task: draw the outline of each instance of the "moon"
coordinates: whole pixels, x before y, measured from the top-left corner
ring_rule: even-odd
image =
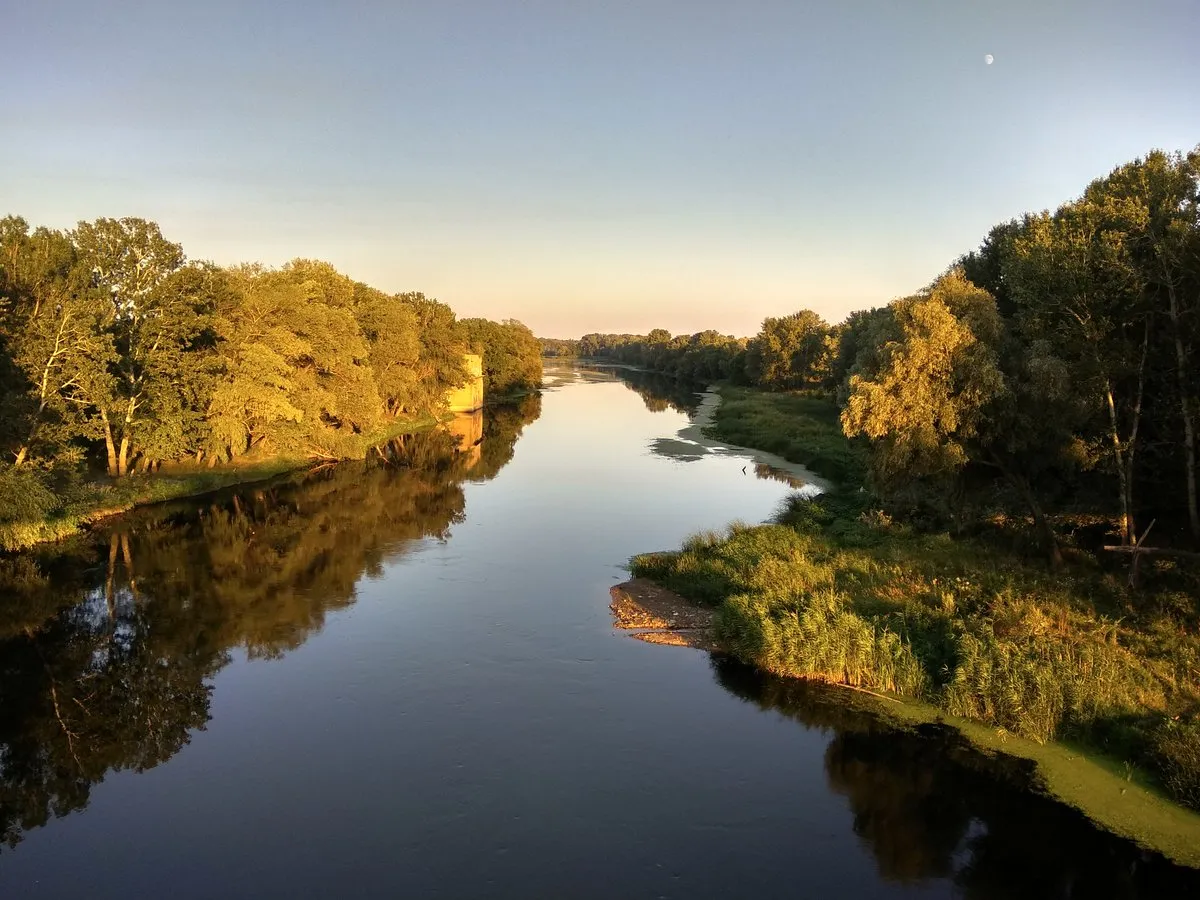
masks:
[[[994,55],[990,54],[986,54],[984,58],[987,65],[992,65],[994,61]]]

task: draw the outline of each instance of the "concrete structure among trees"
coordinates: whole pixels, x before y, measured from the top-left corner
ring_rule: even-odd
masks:
[[[463,385],[447,393],[448,410],[452,412],[472,412],[482,408],[484,399],[483,360],[480,354],[464,354],[464,364],[470,379]]]

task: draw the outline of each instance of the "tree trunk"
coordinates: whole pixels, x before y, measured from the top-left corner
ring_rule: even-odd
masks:
[[[1132,522],[1130,506],[1130,492],[1128,488],[1125,456],[1120,438],[1114,400],[1111,386],[1106,385],[1106,398],[1110,421],[1112,442],[1119,484],[1120,528],[1121,542],[1123,546],[1132,543]]]
[[[127,467],[127,460],[129,445],[129,440],[127,436],[123,436],[121,440],[119,452],[117,460],[117,472],[118,476],[124,476],[128,474]]]
[[[1187,358],[1181,333],[1179,304],[1174,281],[1168,277],[1167,287],[1174,342],[1181,417],[1183,423],[1186,476],[1186,496],[1191,534],[1195,543],[1200,543],[1200,511],[1197,500],[1195,429],[1190,407]]]
[[[110,536],[110,543],[105,590],[106,604],[110,621],[115,621],[116,616],[115,595],[114,585],[118,546],[118,538],[114,531]]]
[[[1014,473],[1003,463],[998,455],[989,452],[990,463],[997,468],[1022,498],[1032,515],[1036,532],[1051,569],[1057,571],[1063,567],[1064,562],[1057,538],[1027,479]]]
[[[119,474],[117,462],[117,454],[112,432],[111,424],[105,410],[101,408],[100,413],[102,422],[104,426],[106,448],[107,454],[107,471],[110,476],[115,477]]]
[[[138,591],[129,541],[128,532],[122,532],[120,539],[120,543],[122,555],[124,561],[130,588],[135,604],[140,604],[141,599]]]
[[[1058,540],[1049,521],[1045,515],[1026,479],[1015,476],[1009,476],[1010,481],[1022,496],[1030,510],[1033,517],[1035,528],[1051,569],[1057,571],[1063,567],[1064,562]]]
[[[123,476],[129,474],[129,459],[130,441],[129,434],[137,407],[137,399],[131,397],[128,403],[126,416],[123,424],[119,455],[117,461],[118,475]]]

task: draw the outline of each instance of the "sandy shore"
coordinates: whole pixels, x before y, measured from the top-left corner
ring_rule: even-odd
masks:
[[[714,415],[721,402],[720,394],[711,387],[701,394],[701,402],[690,424],[678,432],[678,438],[697,446],[707,452],[728,454],[734,452],[740,456],[749,456],[756,464],[793,480],[795,486],[812,494],[830,491],[834,486],[831,482],[818,476],[804,466],[764,451],[719,441],[707,436],[706,429],[713,424]]]
[[[614,617],[614,627],[630,631],[632,637],[650,643],[689,647],[711,651],[718,649],[713,637],[714,611],[697,606],[679,595],[645,579],[636,578],[610,588],[611,601],[610,608]]]

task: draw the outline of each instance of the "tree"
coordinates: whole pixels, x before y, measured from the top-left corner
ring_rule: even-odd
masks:
[[[74,414],[65,396],[94,365],[105,365],[109,349],[102,334],[108,308],[104,298],[91,289],[77,262],[76,251],[65,234],[40,228],[30,234],[25,220],[10,216],[0,222],[0,366],[4,387],[0,420],[7,426],[3,439],[18,466],[33,456],[52,461],[64,452],[71,437]]]
[[[493,397],[536,389],[542,383],[541,343],[525,325],[515,320],[507,320],[499,323],[479,318],[460,320],[459,324],[471,349],[482,356],[486,396]]]
[[[376,424],[383,410],[369,362],[370,350],[358,327],[351,308],[329,304],[330,296],[308,266],[298,265],[276,272],[245,269],[236,278],[238,289],[216,316],[222,366],[207,414],[211,428],[210,451],[233,457],[267,442],[277,452],[302,452],[321,457],[337,454],[340,434],[359,434]]]
[[[127,475],[136,432],[155,427],[145,419],[156,404],[154,394],[163,387],[159,381],[170,377],[188,341],[196,334],[195,308],[170,289],[163,290],[163,283],[185,263],[181,246],[164,239],[157,224],[136,218],[99,219],[91,223],[81,222],[71,236],[84,269],[91,274],[92,284],[106,295],[111,305],[105,330],[111,336],[115,359],[106,360],[111,377],[93,377],[75,387],[76,400],[86,406],[98,418],[105,442],[110,476]]]
[[[937,281],[928,291],[891,304],[900,337],[882,348],[877,369],[850,377],[850,394],[841,419],[847,436],[863,435],[874,441],[876,474],[881,482],[953,472],[970,460],[970,445],[980,434],[986,409],[1006,390],[996,351],[1001,327],[993,298],[955,271]]]
[[[356,285],[354,305],[355,318],[370,350],[370,364],[376,385],[385,405],[387,413],[393,416],[417,403],[420,395],[420,365],[422,346],[417,315],[413,307],[398,297],[380,292],[362,285]]]
[[[1075,387],[1092,401],[1096,420],[1106,421],[1106,427],[1096,425],[1096,434],[1107,434],[1109,452],[1118,482],[1120,532],[1125,543],[1134,541],[1136,466],[1148,374],[1148,357],[1155,323],[1130,255],[1127,235],[1110,227],[1111,211],[1087,198],[1062,206],[1056,213],[1028,217],[1012,245],[1005,276],[1014,300],[1017,326],[1027,344],[1043,341],[1047,355],[1057,358],[1071,371]]]
[[[802,310],[789,316],[765,319],[760,333],[748,343],[746,359],[746,373],[752,383],[774,390],[816,388],[826,381],[830,363],[827,339],[831,329],[824,319],[811,310]]]
[[[1052,378],[1057,373],[1041,356],[1027,357],[1022,344],[1009,333],[992,296],[966,279],[961,269],[954,268],[921,294],[895,301],[890,308],[897,336],[878,349],[869,362],[849,378],[849,394],[841,418],[846,436],[864,436],[871,440],[873,472],[877,484],[886,491],[925,479],[944,481],[956,477],[969,465],[989,467],[999,472],[1014,489],[1033,517],[1035,527],[1052,566],[1062,565],[1058,544],[1032,483],[1050,461],[1059,459],[1069,433],[1059,424],[1045,424],[1040,415],[1070,402],[1070,393]]]
[[[397,299],[406,304],[416,316],[421,345],[417,367],[418,387],[411,410],[428,411],[443,408],[446,391],[464,385],[468,378],[463,358],[467,345],[457,325],[455,315],[449,307],[419,292],[412,292],[397,295]]]
[[[1101,210],[1106,219],[1105,227],[1123,234],[1140,285],[1155,310],[1164,311],[1174,365],[1171,373],[1181,429],[1185,501],[1193,541],[1200,541],[1200,508],[1197,504],[1197,459],[1195,414],[1200,402],[1191,363],[1198,338],[1197,307],[1198,234],[1200,230],[1200,151],[1186,156],[1157,151],[1116,169],[1110,175],[1089,185],[1084,199]]]

